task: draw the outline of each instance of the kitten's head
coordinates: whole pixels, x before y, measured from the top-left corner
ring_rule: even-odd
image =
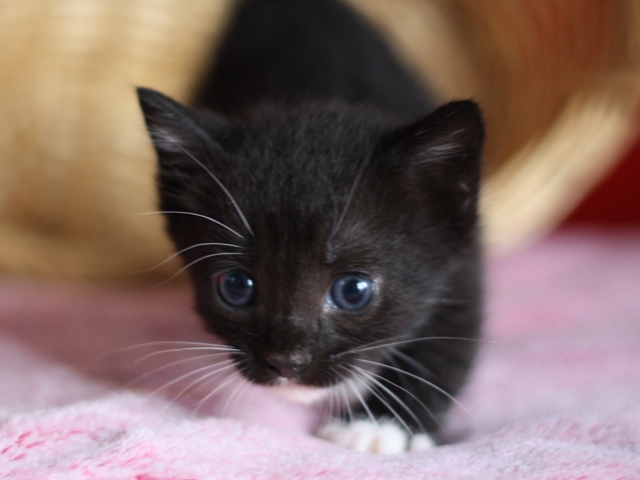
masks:
[[[483,127],[478,107],[471,101],[451,102],[409,125],[400,125],[371,110],[340,105],[321,105],[300,109],[264,108],[239,122],[211,114],[195,112],[152,90],[139,89],[140,102],[159,160],[158,180],[161,209],[167,212],[168,231],[187,264],[195,289],[197,309],[208,328],[242,353],[235,356],[240,370],[248,380],[261,384],[279,384],[285,379],[309,386],[330,386],[351,373],[356,358],[381,359],[385,352],[384,343],[405,340],[429,329],[440,299],[450,287],[449,280],[461,262],[476,261],[477,211]]]

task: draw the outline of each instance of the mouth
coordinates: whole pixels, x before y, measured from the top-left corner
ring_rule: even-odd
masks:
[[[313,404],[329,398],[332,394],[351,399],[357,397],[361,390],[367,390],[367,386],[370,382],[369,375],[374,375],[378,369],[370,365],[357,363],[358,358],[347,357],[338,359],[329,356],[325,358],[315,358],[313,362],[299,366],[293,363],[289,365],[265,359],[258,355],[244,355],[236,361],[240,374],[248,381],[265,389],[278,398],[303,404]]]
[[[370,389],[371,377],[360,375],[356,375],[352,374],[341,377],[335,383],[320,386],[300,383],[299,380],[281,376],[276,378],[274,382],[264,386],[273,396],[291,402],[307,405],[312,405],[321,403],[327,401],[331,396],[337,397],[339,402],[344,401],[350,404],[366,395]]]
[[[333,387],[321,387],[302,385],[284,377],[280,377],[275,385],[265,387],[275,397],[291,402],[306,405],[311,405],[316,404],[326,399],[331,393]]]

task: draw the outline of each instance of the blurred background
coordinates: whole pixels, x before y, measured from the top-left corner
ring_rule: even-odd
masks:
[[[215,47],[235,0],[0,0],[0,215],[0,273],[36,277],[130,281],[150,276],[168,277],[180,267],[176,260],[141,275],[130,272],[155,266],[172,253],[159,216],[137,214],[156,211],[154,185],[155,160],[134,95],[134,85],[150,86],[187,103],[203,71],[214,57]],[[402,59],[442,101],[472,97],[480,102],[487,118],[488,136],[483,204],[487,242],[492,255],[500,255],[526,245],[562,225],[640,225],[640,78],[640,2],[636,0],[347,0],[381,30]]]

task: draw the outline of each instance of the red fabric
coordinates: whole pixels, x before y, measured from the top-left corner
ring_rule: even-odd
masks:
[[[568,225],[584,224],[631,225],[640,225],[640,137],[635,144],[611,173],[597,185],[595,189],[580,204],[564,222]]]

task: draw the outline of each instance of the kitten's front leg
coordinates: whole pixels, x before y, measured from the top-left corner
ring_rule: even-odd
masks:
[[[353,397],[348,400],[344,394],[343,399],[351,404],[346,408],[349,412],[349,421],[342,418],[332,418],[320,427],[316,435],[320,437],[355,451],[388,454],[431,449],[436,444],[425,428],[426,422],[421,421],[421,412],[414,413],[411,408],[416,406],[408,404],[408,398],[418,399],[410,390],[412,386],[402,386],[398,377],[391,380],[380,374],[388,374],[387,369],[396,374],[403,368],[393,361],[388,361],[383,364],[377,363],[371,368],[363,369],[357,366],[364,374],[344,380],[343,388],[353,391]],[[398,411],[403,411],[404,415],[400,415]]]
[[[347,422],[335,419],[324,425],[318,432],[319,436],[354,450],[384,453],[395,453],[428,449],[436,445],[431,435],[440,428],[443,416],[451,404],[468,374],[477,347],[478,329],[480,310],[477,302],[464,305],[443,307],[434,315],[432,324],[416,334],[416,339],[425,339],[408,344],[405,348],[396,348],[389,350],[384,361],[376,363],[366,359],[354,360],[361,370],[368,369],[369,382],[360,394],[367,407],[357,397],[353,399],[353,409],[358,420]],[[357,381],[364,386],[363,378]],[[370,421],[372,415],[376,422]]]
[[[353,367],[348,368],[354,375],[345,379],[343,386],[346,392],[354,392],[349,399],[342,395],[343,400],[349,402],[349,422],[342,418],[333,418],[321,427],[317,433],[320,437],[356,451],[391,454],[412,451],[426,450],[434,446],[435,442],[428,432],[435,431],[438,425],[432,412],[434,398],[432,394],[423,391],[417,373],[424,376],[427,371],[409,352],[394,349],[394,356],[388,355],[386,360],[380,361],[364,358],[355,359]]]

